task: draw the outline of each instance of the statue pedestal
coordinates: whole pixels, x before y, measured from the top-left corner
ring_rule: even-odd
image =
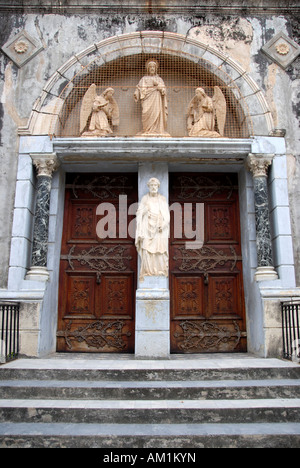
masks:
[[[144,281],[139,283],[139,287],[136,296],[136,324],[135,357],[150,359],[155,358],[169,358],[170,354],[170,301],[168,277],[145,277]]]

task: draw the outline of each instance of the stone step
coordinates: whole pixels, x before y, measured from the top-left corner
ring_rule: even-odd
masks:
[[[296,423],[214,424],[93,424],[80,423],[76,424],[52,423],[10,423],[0,424],[0,448],[108,448],[107,454],[114,453],[114,449],[121,448],[130,449],[130,453],[135,454],[134,448],[176,448],[176,454],[187,453],[195,454],[194,449],[203,448],[300,448],[300,424]],[[150,455],[148,451],[138,452],[133,456],[137,456],[135,465],[147,462]],[[174,462],[174,458],[166,458],[167,462]],[[103,458],[99,455],[98,461],[103,463]],[[189,451],[186,447],[192,447]],[[151,454],[155,456],[155,451]],[[199,451],[196,456],[200,456]]]
[[[238,354],[235,358],[224,357],[200,359],[150,361],[142,360],[122,360],[80,359],[76,360],[68,359],[21,359],[0,367],[0,381],[7,380],[39,380],[80,381],[130,381],[134,382],[155,381],[186,381],[223,380],[255,380],[288,379],[300,379],[300,365],[275,359],[240,358]]]
[[[0,399],[57,399],[118,400],[187,400],[252,399],[300,398],[300,380],[284,379],[278,380],[255,380],[237,381],[231,380],[215,381],[211,380],[203,381],[130,381],[84,381],[36,380],[22,380],[0,381]]]
[[[208,447],[300,447],[300,365],[275,359],[260,359],[243,355],[225,356],[216,355],[206,357],[188,357],[157,361],[137,360],[129,357],[109,358],[84,357],[39,359],[21,359],[0,367],[0,447],[121,447],[153,447],[157,448]]]
[[[22,399],[24,400],[0,400],[0,421],[18,423],[25,422],[80,423],[85,422],[97,424],[147,424],[150,420],[152,424],[174,424],[243,423],[297,423],[300,419],[300,399],[226,400],[141,400],[137,401],[127,400],[37,400]]]

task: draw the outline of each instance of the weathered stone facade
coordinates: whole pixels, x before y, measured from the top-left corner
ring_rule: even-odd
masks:
[[[279,0],[220,2],[211,0],[204,2],[189,0],[183,3],[178,1],[105,1],[101,2],[87,1],[39,2],[23,0],[0,4],[0,44],[3,48],[0,57],[1,198],[0,203],[0,300],[17,300],[23,303],[23,353],[39,356],[55,350],[55,334],[57,315],[57,286],[63,211],[63,180],[65,172],[74,171],[79,160],[90,170],[109,170],[113,161],[137,167],[143,163],[170,164],[191,167],[190,156],[195,164],[205,164],[211,170],[219,158],[220,171],[226,164],[229,171],[237,163],[240,176],[240,192],[241,216],[249,350],[263,356],[280,354],[280,301],[300,296],[300,156],[299,152],[300,136],[299,119],[300,89],[300,2]],[[167,51],[171,55],[196,61],[195,56],[208,61],[223,79],[225,75],[234,81],[246,104],[253,131],[249,139],[197,144],[187,139],[175,139],[166,145],[163,141],[102,140],[99,144],[73,139],[52,139],[53,131],[65,102],[61,93],[91,62],[99,57],[106,63],[123,56],[144,53],[162,53]],[[42,175],[48,196],[51,188],[48,247],[48,263],[38,264],[50,272],[50,283],[41,282],[41,271],[32,277],[32,246],[40,229],[33,226],[38,178],[32,161],[45,158],[53,162],[57,153],[61,166],[53,175],[50,187],[49,176]],[[253,172],[255,184],[245,163],[249,154],[258,159],[268,159],[269,202],[266,198],[266,176]],[[255,224],[255,204],[264,205],[264,218],[269,204],[270,227],[267,233],[273,245],[262,246],[258,239],[266,239],[266,231],[260,231],[261,218]],[[278,35],[280,41],[274,45],[278,55],[276,62],[262,48]],[[259,200],[262,184],[265,197],[261,204]],[[30,332],[36,344],[28,346]],[[259,272],[257,267],[272,267],[267,271]],[[261,260],[255,264],[257,251]]]

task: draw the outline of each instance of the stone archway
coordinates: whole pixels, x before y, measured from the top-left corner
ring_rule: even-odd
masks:
[[[254,207],[252,195],[252,186],[247,177],[244,162],[249,153],[257,153],[260,160],[263,153],[268,155],[272,153],[279,160],[284,153],[284,143],[281,139],[268,137],[274,128],[271,113],[262,91],[243,68],[231,58],[207,45],[177,34],[156,32],[141,32],[114,37],[93,45],[72,58],[56,71],[45,86],[43,92],[33,108],[27,127],[19,129],[19,134],[34,137],[22,139],[22,154],[35,155],[43,160],[56,154],[61,164],[61,172],[71,172],[83,167],[90,172],[114,169],[118,163],[122,169],[130,163],[136,173],[138,165],[141,172],[150,160],[152,169],[153,161],[163,165],[170,162],[172,167],[177,164],[185,164],[188,170],[192,170],[191,161],[200,166],[215,170],[219,164],[226,165],[226,170],[241,171],[241,211],[243,215],[243,235],[242,244],[247,259],[252,258],[246,269],[246,281],[247,309],[252,316],[249,322],[249,349],[260,354],[269,352],[264,350],[269,346],[265,339],[263,324],[264,312],[261,296],[257,284],[252,281],[252,272],[255,267],[255,240],[249,237],[254,233],[248,227],[253,225],[253,217]],[[243,106],[244,115],[249,123],[249,138],[243,139],[228,138],[214,141],[207,139],[172,138],[164,142],[159,139],[145,140],[125,138],[104,138],[88,142],[82,138],[50,138],[53,134],[53,126],[59,118],[68,97],[72,92],[77,79],[89,73],[93,64],[108,66],[125,57],[135,57],[152,53],[156,55],[168,55],[174,59],[179,57],[196,65],[207,64],[224,84],[230,85]],[[43,320],[52,320],[51,324],[55,322],[57,278],[48,285],[43,297]],[[56,220],[60,233],[62,229],[61,223],[63,182],[57,176],[55,189],[59,194],[57,208],[52,207],[52,218]],[[45,327],[41,332],[39,352],[52,348],[55,334],[52,324],[51,335]],[[55,238],[56,258],[51,262],[56,265],[60,243],[58,234]],[[283,279],[286,271],[291,271],[288,265],[279,265]],[[276,232],[276,244],[280,250],[281,235],[281,231]],[[51,311],[48,304],[50,296],[52,301]],[[36,135],[45,135],[45,138],[35,138]],[[285,284],[291,284],[288,277]],[[166,301],[166,297],[159,298]]]
[[[45,86],[31,113],[27,126],[19,129],[19,135],[53,135],[56,124],[66,99],[72,91],[75,79],[90,72],[90,65],[95,63],[99,66],[109,63],[119,58],[141,54],[165,54],[185,59],[195,63],[207,63],[224,83],[230,85],[237,94],[237,98],[240,102],[249,128],[249,135],[268,136],[274,129],[272,115],[263,92],[243,67],[230,57],[206,44],[176,33],[149,31],[116,36],[94,44],[72,57],[54,73]]]

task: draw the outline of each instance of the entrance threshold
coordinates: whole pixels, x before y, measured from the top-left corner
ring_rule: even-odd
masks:
[[[181,355],[170,355],[170,359],[138,359],[134,355],[126,354],[113,354],[55,353],[43,358],[31,359],[25,357],[0,366],[0,368],[23,369],[97,369],[101,370],[110,369],[118,370],[159,369],[200,369],[217,369],[272,368],[283,368],[290,367],[299,368],[299,364],[277,358],[263,358],[247,353],[213,354]]]

